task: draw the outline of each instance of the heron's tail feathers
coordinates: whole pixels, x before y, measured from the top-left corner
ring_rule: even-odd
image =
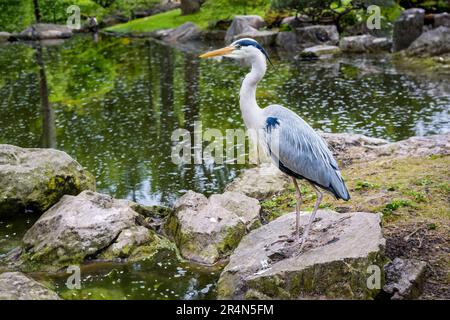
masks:
[[[343,179],[339,171],[337,169],[334,176],[333,176],[328,190],[334,194],[337,199],[342,199],[346,201],[350,200],[350,195]]]

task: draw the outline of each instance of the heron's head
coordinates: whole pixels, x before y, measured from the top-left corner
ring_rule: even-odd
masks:
[[[265,49],[256,41],[250,38],[244,38],[235,41],[230,45],[220,49],[204,53],[205,54],[200,55],[200,58],[207,58],[212,57],[223,56],[239,60],[244,60],[251,61],[259,56],[263,56],[271,62],[267,53]]]

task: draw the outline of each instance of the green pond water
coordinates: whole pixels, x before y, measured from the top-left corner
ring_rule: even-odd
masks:
[[[208,49],[209,44],[200,44],[195,48],[176,49],[151,41],[122,38],[104,38],[96,42],[89,36],[78,36],[68,41],[47,43],[41,46],[19,43],[0,46],[0,142],[26,147],[50,147],[64,150],[94,174],[97,180],[97,190],[119,198],[127,198],[146,205],[158,204],[169,205],[188,189],[207,194],[219,192],[246,166],[233,163],[217,164],[176,165],[171,162],[172,132],[176,129],[185,128],[192,132],[194,121],[201,121],[204,128],[216,128],[220,130],[243,128],[238,105],[239,86],[246,70],[232,61],[199,61],[198,52]],[[274,67],[270,67],[258,90],[258,102],[263,107],[272,103],[282,104],[295,111],[317,129],[329,132],[354,132],[395,141],[418,135],[442,133],[450,131],[450,87],[448,78],[418,75],[399,69],[385,56],[349,56],[330,61],[299,61],[285,58],[284,54],[271,51]],[[35,274],[31,276],[46,282],[66,298],[87,299],[207,299],[216,297],[216,280],[221,271],[188,264],[177,264],[168,257],[160,256],[157,263],[143,262],[126,264],[112,263],[92,263],[82,267],[82,290],[68,290],[65,285],[68,274]],[[5,253],[20,244],[21,236],[38,218],[29,214],[6,220],[0,219],[0,254]],[[49,107],[41,108],[41,98],[49,100]],[[42,80],[47,84],[48,92],[42,91]]]

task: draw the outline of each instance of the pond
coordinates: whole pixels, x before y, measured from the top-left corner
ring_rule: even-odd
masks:
[[[247,165],[227,164],[207,164],[177,165],[171,162],[172,132],[180,127],[193,131],[194,121],[201,121],[203,128],[232,129],[243,128],[238,103],[239,86],[246,71],[231,61],[201,61],[196,57],[209,46],[201,43],[195,50],[179,50],[150,40],[106,37],[95,42],[90,36],[77,36],[70,40],[38,46],[20,43],[0,46],[0,142],[25,147],[50,147],[64,150],[95,175],[99,192],[149,205],[158,204],[169,205],[189,188],[208,195],[220,191]],[[285,58],[282,52],[270,52],[275,66],[270,67],[258,90],[258,102],[263,107],[275,102],[291,108],[317,129],[329,132],[353,132],[395,141],[418,135],[436,134],[450,131],[450,87],[447,79],[419,76],[400,70],[385,56],[349,56],[330,61],[301,61]],[[145,263],[88,265],[83,268],[83,282],[87,291],[65,294],[67,298],[195,298],[214,298],[218,271],[187,265],[180,266],[162,257],[158,265]],[[16,246],[24,233],[34,222],[37,217],[19,217],[12,221],[0,221],[0,254]],[[66,275],[35,275],[52,281],[58,292],[64,293]],[[41,108],[41,98],[48,99],[48,106]],[[43,81],[47,84],[48,92],[43,89]],[[179,276],[180,281],[171,281]]]

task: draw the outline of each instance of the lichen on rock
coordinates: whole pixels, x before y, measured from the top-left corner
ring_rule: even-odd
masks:
[[[65,194],[72,195],[76,195],[85,190],[95,190],[95,178],[88,172],[77,162],[64,152],[51,149],[26,149],[10,145],[0,145],[0,215],[12,215],[30,210],[42,213],[53,205]]]
[[[258,200],[246,196],[240,193],[234,192],[226,192],[223,194],[212,195],[208,200],[204,195],[196,193],[192,191],[189,191],[174,204],[174,213],[170,216],[166,225],[166,230],[174,239],[183,257],[189,260],[210,265],[229,255],[237,246],[244,235],[250,230],[260,225],[260,221],[259,217],[260,207]]]

